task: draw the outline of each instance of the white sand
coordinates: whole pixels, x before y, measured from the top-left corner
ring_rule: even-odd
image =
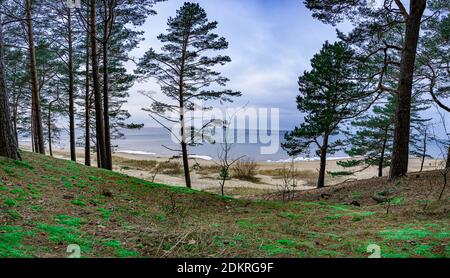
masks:
[[[225,187],[241,187],[257,189],[266,189],[276,190],[282,182],[280,179],[275,179],[270,176],[258,175],[260,182],[256,183],[234,179],[228,180]],[[194,189],[211,190],[219,187],[218,173],[212,173],[206,177],[193,171],[191,175],[192,184]],[[350,179],[366,179],[376,177],[379,170],[375,167],[371,167],[367,169],[350,176],[334,177],[326,175],[326,184],[331,185],[340,183]],[[123,152],[114,153],[115,157],[134,160],[154,160],[160,162],[168,160],[168,157],[157,156],[150,154]],[[148,180],[152,179],[153,173],[146,171],[126,168],[122,168],[121,165],[115,165],[114,170],[128,175]],[[160,183],[176,186],[184,186],[184,175],[174,176],[158,174],[154,181]],[[319,170],[319,161],[298,161],[294,163],[296,169],[300,171],[311,171],[317,174]],[[271,170],[283,168],[286,165],[290,165],[290,163],[271,162],[258,162],[258,170]],[[217,163],[208,157],[191,157],[191,166],[195,163],[201,165],[213,165]],[[426,159],[424,166],[424,170],[434,170],[439,168],[442,164],[442,160]],[[338,160],[329,160],[327,163],[327,171],[347,171],[350,169],[345,169],[337,165]],[[416,158],[411,158],[409,164],[409,172],[419,171],[421,160]],[[314,179],[308,182],[299,180],[297,190],[309,189],[314,187]],[[70,154],[65,150],[54,151],[54,156],[59,158],[68,159]],[[78,163],[84,163],[84,153],[82,149],[78,149]],[[92,157],[92,165],[96,165],[95,154]],[[387,176],[389,169],[385,167],[383,174]],[[176,160],[181,161],[178,157]]]

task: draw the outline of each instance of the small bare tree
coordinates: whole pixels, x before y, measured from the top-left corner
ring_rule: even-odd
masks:
[[[218,154],[220,170],[220,183],[221,195],[224,196],[224,190],[226,181],[230,178],[229,174],[231,166],[241,159],[246,156],[241,156],[235,159],[231,158],[230,154],[233,144],[228,142],[228,129],[231,121],[223,121],[222,130],[223,128],[224,143],[220,145],[222,146]]]
[[[282,201],[287,201],[292,200],[295,194],[295,191],[298,185],[297,176],[297,169],[295,168],[295,164],[293,160],[287,167],[286,163],[281,170],[281,177],[282,183],[277,185],[278,189],[282,196]]]

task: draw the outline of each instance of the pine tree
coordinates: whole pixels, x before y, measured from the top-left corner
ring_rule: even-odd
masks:
[[[179,119],[169,119],[180,124],[180,142],[185,176],[186,186],[191,187],[187,147],[186,120],[184,116],[188,110],[192,108],[194,100],[210,100],[231,101],[231,97],[240,96],[240,92],[228,90],[213,90],[208,88],[212,85],[226,86],[228,79],[212,69],[216,66],[223,65],[231,61],[230,57],[220,55],[212,57],[205,56],[209,52],[223,50],[229,46],[225,38],[219,36],[211,31],[217,28],[217,21],[208,21],[205,10],[195,3],[186,2],[177,12],[175,17],[168,20],[168,33],[159,35],[158,39],[163,43],[162,53],[158,53],[151,48],[139,62],[137,73],[144,78],[154,77],[160,85],[163,92],[173,103],[165,103],[158,101],[153,101],[152,106],[145,110],[151,113],[151,117],[161,117],[168,120],[167,113],[174,112],[179,115]]]
[[[399,51],[401,57],[399,63],[393,62],[398,66],[399,72],[397,79],[397,87],[390,89],[398,95],[395,121],[394,140],[390,173],[390,178],[395,179],[406,174],[408,169],[411,110],[411,104],[417,48],[427,0],[409,0],[409,12],[401,0],[385,1],[381,7],[372,9],[368,6],[366,1],[344,0],[340,1],[330,0],[305,0],[306,6],[313,12],[313,16],[324,22],[334,24],[349,18],[357,26],[352,34],[361,37],[367,37],[367,34],[375,34],[368,43],[374,41],[383,46],[370,49],[368,55],[389,50]],[[398,33],[400,31],[403,38],[402,44],[398,45],[386,38],[386,34]],[[381,69],[385,68],[391,61],[386,60],[381,65]]]
[[[394,125],[395,109],[394,97],[389,97],[385,106],[374,106],[373,108],[372,115],[366,115],[352,122],[352,126],[357,129],[356,133],[349,136],[350,137],[349,142],[352,147],[345,152],[352,157],[363,157],[360,159],[354,159],[347,161],[341,161],[337,164],[343,167],[352,167],[364,165],[364,169],[371,166],[378,166],[378,175],[380,178],[383,174],[383,168],[384,168],[390,165],[390,156],[392,149],[392,137]]]
[[[307,153],[312,145],[317,148],[316,152],[320,159],[320,168],[317,188],[324,187],[325,181],[327,154],[333,153],[344,143],[339,140],[331,142],[331,136],[338,133],[343,122],[357,116],[366,98],[365,94],[361,93],[357,83],[354,78],[358,70],[354,52],[342,42],[331,44],[326,42],[319,53],[315,55],[311,61],[312,70],[303,74],[298,81],[300,94],[297,98],[297,107],[299,111],[306,114],[303,123],[285,136],[286,141],[282,146],[292,157],[301,153]]]
[[[428,92],[435,103],[446,112],[450,114],[450,106],[445,104],[444,99],[450,98],[450,38],[450,2],[436,0],[430,2],[429,9],[438,16],[431,18],[425,23],[424,30],[425,36],[423,36],[421,43],[423,48],[425,48],[424,55],[421,55],[421,73],[428,81],[427,87],[424,91]],[[447,157],[446,168],[450,168],[450,142],[447,141],[448,148]]]
[[[393,134],[395,123],[396,99],[394,95],[390,95],[385,99],[386,103],[384,106],[376,105],[373,108],[370,115],[365,115],[352,122],[352,126],[356,129],[356,133],[349,133],[349,145],[352,146],[345,152],[354,159],[340,162],[337,164],[345,168],[359,166],[363,166],[362,170],[375,165],[378,169],[378,177],[383,176],[383,169],[390,166],[390,157],[393,145]],[[428,101],[419,98],[420,94],[417,94],[413,99],[413,103],[411,113],[412,125],[411,138],[410,142],[411,146],[411,154],[422,158],[426,157],[426,146],[423,145],[423,128],[430,119],[426,119],[422,118],[420,113],[429,108]],[[425,135],[425,144],[427,139]]]
[[[25,0],[25,9],[27,28],[28,49],[29,53],[29,58],[30,78],[32,98],[32,135],[33,141],[34,151],[45,155],[44,134],[42,124],[41,99],[40,100],[37,70],[35,48],[34,36],[33,19],[32,4],[31,0]]]
[[[3,57],[4,50],[3,41],[3,16],[0,12],[0,156],[2,156],[17,160],[20,160],[21,158],[18,148],[17,138],[14,134],[13,128],[11,120],[10,107],[6,84]]]
[[[51,44],[59,55],[61,61],[65,66],[64,72],[60,75],[65,77],[66,83],[62,89],[67,90],[67,108],[69,121],[69,134],[70,156],[72,161],[76,161],[76,154],[75,113],[75,104],[77,97],[76,93],[77,89],[76,70],[78,69],[80,62],[76,54],[79,50],[79,42],[78,37],[81,32],[79,24],[76,24],[74,11],[68,5],[66,1],[41,0],[40,3],[42,12],[46,14],[47,20],[41,23],[46,30],[47,39]]]
[[[111,89],[114,78],[110,78],[112,73],[110,63],[117,63],[119,59],[112,58],[110,54],[113,43],[118,42],[123,46],[123,52],[114,52],[114,54],[122,58],[129,58],[122,53],[127,53],[137,46],[141,33],[133,30],[130,27],[140,26],[145,23],[147,16],[157,14],[152,9],[153,5],[164,0],[137,0],[133,1],[123,0],[102,0],[99,5],[101,18],[101,39],[102,73],[103,105],[105,128],[105,156],[106,154],[105,168],[112,169],[112,148],[111,139],[114,139],[114,131],[117,132],[112,121],[119,118],[119,114],[126,115],[121,109],[115,109],[111,107],[110,102],[114,96]],[[126,77],[132,78],[131,74]],[[130,79],[130,84],[134,81]],[[126,36],[122,36],[125,32]]]

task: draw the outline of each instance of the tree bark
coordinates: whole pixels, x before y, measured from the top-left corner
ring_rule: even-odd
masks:
[[[449,145],[447,159],[446,165],[446,168],[450,168],[450,147]]]
[[[48,108],[47,123],[48,135],[49,153],[51,157],[53,157],[52,142],[51,122],[51,115],[52,103],[50,103]]]
[[[73,55],[73,46],[72,23],[72,19],[71,8],[67,8],[68,13],[67,15],[68,21],[67,19],[68,27],[68,60],[69,94],[69,126],[70,142],[70,146],[71,160],[76,162],[75,133],[75,123],[74,100],[74,78]]]
[[[183,163],[185,178],[186,187],[191,188],[191,182],[189,166],[186,138],[185,122],[184,91],[184,73],[186,60],[187,48],[189,41],[189,33],[187,33],[184,40],[182,49],[181,58],[180,72],[179,89],[179,96],[180,116],[181,136],[182,140],[181,144],[182,150]]]
[[[325,180],[326,166],[327,158],[328,142],[329,138],[327,134],[324,138],[322,146],[320,150],[320,166],[319,175],[318,179],[317,188],[323,188],[325,185]]]
[[[3,59],[3,25],[2,16],[0,13],[0,156],[7,157],[16,160],[21,160],[21,157],[18,148],[16,137],[13,130],[11,119],[8,95],[6,85]]]
[[[20,92],[19,95],[13,97],[13,112],[12,116],[13,126],[13,130],[16,138],[16,142],[18,142],[18,130],[17,126],[18,118],[18,101],[21,94]]]
[[[86,59],[85,64],[86,62],[85,73],[85,166],[91,166],[91,147],[90,120],[90,105],[91,107],[90,98],[90,92],[89,75],[89,71],[90,61],[89,63],[90,55],[89,47],[90,45],[89,34],[90,30],[87,30],[86,41]]]
[[[34,140],[35,151],[45,155],[45,148],[43,136],[42,119],[41,112],[40,97],[38,85],[38,79],[37,75],[36,62],[34,40],[33,28],[32,13],[31,0],[25,0],[25,5],[26,13],[28,38],[29,50],[29,57],[31,81],[32,101],[32,128],[34,136]]]
[[[409,148],[410,131],[411,105],[411,100],[413,79],[417,48],[420,32],[421,21],[426,5],[426,0],[410,0],[410,12],[406,19],[406,25],[405,38],[402,55],[400,63],[400,75],[397,93],[397,103],[395,123],[394,138],[391,164],[389,178],[392,180],[406,175],[408,170]]]
[[[387,143],[388,131],[388,127],[386,127],[384,135],[382,148],[381,152],[380,159],[378,167],[378,177],[382,177],[383,175],[383,168],[384,164],[385,154]]]
[[[180,116],[181,136],[182,140],[181,145],[182,149],[183,165],[184,170],[186,187],[191,188],[191,183],[189,165],[187,146],[186,139],[185,123],[184,114],[184,103],[183,90],[181,86],[180,89]]]
[[[427,136],[428,134],[426,129],[425,131],[423,143],[423,150],[421,163],[420,172],[424,171],[423,170],[424,165],[426,157],[427,147]]]
[[[106,169],[112,170],[112,161],[111,138],[110,131],[109,108],[109,73],[108,69],[109,65],[108,49],[109,43],[109,32],[110,16],[108,12],[108,6],[106,1],[104,4],[104,18],[105,18],[103,34],[103,88],[103,96],[105,131],[105,153],[106,157],[105,166]]]
[[[93,87],[95,108],[96,122],[96,130],[97,150],[99,159],[98,164],[100,168],[106,168],[106,158],[105,137],[105,133],[103,113],[102,102],[102,97],[100,91],[99,77],[98,60],[98,51],[96,33],[96,0],[91,0],[90,15],[90,34],[92,71]]]

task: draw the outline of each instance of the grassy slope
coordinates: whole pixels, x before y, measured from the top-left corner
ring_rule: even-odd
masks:
[[[67,257],[66,248],[68,244],[79,244],[83,257],[343,257],[367,257],[366,246],[373,243],[380,245],[383,257],[449,257],[450,224],[448,214],[437,214],[408,216],[400,213],[386,214],[384,205],[358,207],[322,202],[304,202],[248,201],[225,198],[207,193],[155,184],[116,173],[87,167],[68,161],[60,160],[24,152],[24,162],[17,162],[0,158],[0,257]]]

